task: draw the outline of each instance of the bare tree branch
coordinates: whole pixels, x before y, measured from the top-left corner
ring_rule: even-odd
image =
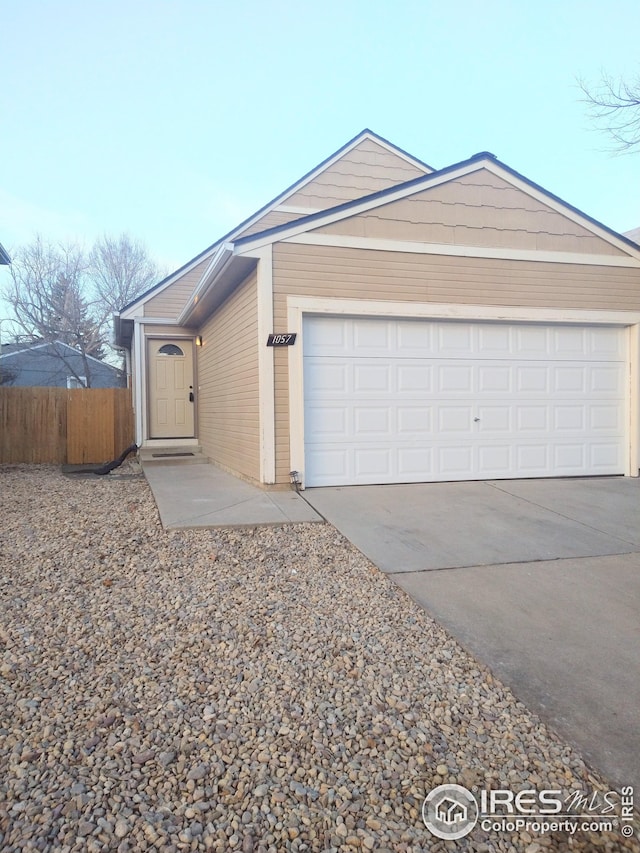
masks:
[[[592,86],[582,79],[578,79],[578,84],[584,96],[582,100],[587,106],[589,115],[613,140],[613,150],[620,152],[634,149],[640,145],[640,72],[629,82],[604,73],[598,84]]]

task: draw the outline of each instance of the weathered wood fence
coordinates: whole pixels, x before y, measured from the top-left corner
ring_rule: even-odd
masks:
[[[130,389],[117,388],[99,389],[71,389],[40,387],[0,387],[0,463],[65,463],[69,464],[100,463],[114,459],[134,442],[134,421]]]

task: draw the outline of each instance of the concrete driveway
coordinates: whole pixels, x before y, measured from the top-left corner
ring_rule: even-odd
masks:
[[[640,479],[596,478],[478,482],[306,489],[305,497],[320,513],[451,632],[478,659],[485,663],[523,702],[571,743],[614,784],[640,786]]]

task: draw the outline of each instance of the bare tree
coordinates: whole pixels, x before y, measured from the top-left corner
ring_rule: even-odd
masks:
[[[580,78],[578,84],[584,95],[583,101],[587,104],[589,114],[609,135],[613,141],[614,151],[627,151],[640,146],[640,72],[629,82],[603,73],[600,82],[593,87]]]
[[[17,250],[10,268],[10,280],[3,296],[13,309],[14,334],[24,341],[53,343],[62,342],[82,355],[82,374],[77,368],[77,359],[67,359],[65,348],[56,348],[57,357],[65,364],[70,374],[81,384],[91,385],[91,364],[89,356],[100,359],[104,354],[105,335],[92,313],[91,308],[84,295],[87,285],[87,260],[82,249],[74,244],[50,245],[38,236],[32,243]]]
[[[89,273],[96,302],[103,314],[110,315],[117,312],[154,284],[159,278],[159,269],[150,257],[144,245],[124,232],[118,237],[104,236],[95,243],[89,255]]]
[[[65,355],[69,352],[63,347],[57,348],[61,360],[67,362],[68,372],[82,384],[91,385],[91,357],[121,363],[121,356],[110,346],[112,314],[151,286],[157,275],[157,269],[142,245],[124,233],[118,238],[104,237],[88,252],[74,243],[51,245],[38,236],[32,243],[17,250],[10,268],[10,279],[3,295],[13,310],[13,335],[29,342],[62,342],[82,355],[82,374],[78,376],[77,360]]]

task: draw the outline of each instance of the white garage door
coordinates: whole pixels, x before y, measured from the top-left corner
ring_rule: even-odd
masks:
[[[318,316],[304,319],[305,483],[310,486],[616,474],[624,473],[627,370],[625,332],[615,327],[371,319]]]

